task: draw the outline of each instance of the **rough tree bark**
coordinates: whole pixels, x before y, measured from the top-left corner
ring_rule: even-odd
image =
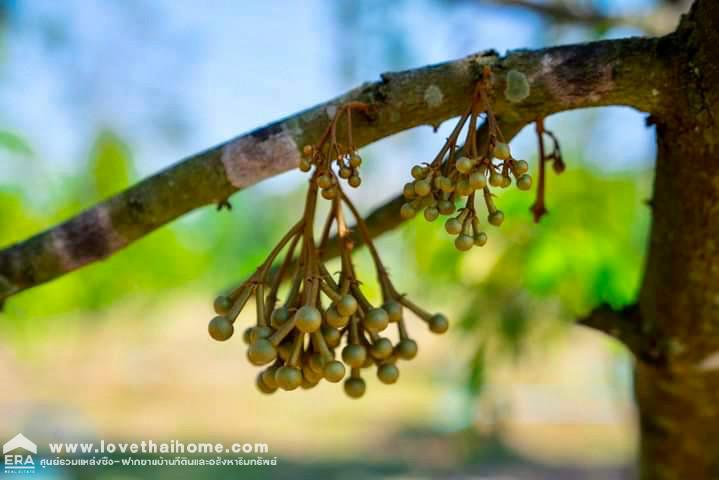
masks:
[[[671,110],[653,118],[657,131],[658,149],[653,202],[653,222],[645,274],[639,300],[641,348],[653,354],[639,357],[636,363],[635,390],[640,414],[641,442],[641,477],[648,479],[719,479],[719,171],[719,36],[719,1],[697,1],[675,34],[666,39],[662,47],[674,58],[673,67],[677,90],[670,92]]]
[[[434,125],[460,113],[483,63],[491,62],[498,78],[496,111],[507,133],[514,134],[537,117],[571,109],[608,105],[627,105],[652,114],[648,121],[656,126],[658,147],[649,253],[638,303],[618,312],[602,306],[578,322],[618,338],[635,354],[635,395],[641,417],[640,476],[645,479],[719,479],[719,165],[719,0],[697,0],[675,33],[659,39],[626,39],[511,53],[501,58],[486,54],[412,71],[384,75],[381,82],[365,85],[340,98],[242,136],[190,158],[61,224],[28,240],[0,250],[0,300],[106,257],[187,211],[223,199],[240,189],[296,166],[301,146],[314,140],[326,123],[328,113],[344,100],[361,100],[372,104],[373,114],[356,122],[356,139],[359,146],[424,123]],[[530,96],[518,103],[511,103],[501,95],[506,72],[513,69],[525,74],[530,86]],[[400,224],[397,198],[370,215],[371,233],[376,236]]]

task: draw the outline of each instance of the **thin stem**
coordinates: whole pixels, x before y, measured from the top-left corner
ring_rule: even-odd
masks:
[[[443,159],[448,150],[451,146],[455,145],[458,137],[461,132],[463,127],[470,115],[472,107],[470,106],[462,115],[459,121],[442,147],[432,162],[435,167],[440,166]]]
[[[538,117],[535,123],[535,129],[538,141],[539,156],[537,193],[535,202],[530,209],[532,212],[535,223],[539,222],[542,216],[546,214],[547,210],[545,206],[545,171],[546,155],[543,135],[544,133],[544,122],[542,117]]]
[[[355,218],[357,227],[364,242],[367,246],[373,259],[378,272],[382,272],[382,274],[386,274],[386,271],[377,251],[373,243],[372,238],[361,215],[348,197],[340,190],[340,194],[343,200],[350,210]]]
[[[285,257],[282,263],[272,279],[271,289],[267,297],[266,309],[271,312],[274,308],[277,298],[277,294],[285,274],[294,257],[294,251],[300,238],[299,232],[297,232],[291,242],[285,255]]]
[[[266,274],[276,257],[287,243],[291,239],[300,231],[304,224],[304,220],[301,220],[289,231],[285,235],[272,250],[259,269],[259,273],[257,276],[257,281],[264,282]]]

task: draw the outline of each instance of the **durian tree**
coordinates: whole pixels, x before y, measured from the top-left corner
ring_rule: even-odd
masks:
[[[0,251],[0,301],[105,258],[191,210],[210,205],[225,206],[233,193],[297,167],[309,175],[305,211],[253,274],[217,298],[208,328],[212,338],[224,342],[235,334],[234,319],[253,298],[258,322],[242,334],[251,363],[264,366],[256,381],[264,394],[342,380],[350,398],[364,395],[363,369],[374,368],[381,382],[394,383],[399,378],[398,362],[412,359],[418,351],[403,313],[409,311],[435,333],[445,333],[452,320],[416,303],[394,286],[372,240],[418,215],[454,236],[454,245],[461,251],[483,246],[505,217],[492,191],[513,185],[522,190],[536,190],[532,216],[539,222],[547,209],[544,198],[547,174],[567,169],[556,136],[543,125],[545,117],[570,110],[616,105],[627,106],[648,114],[647,124],[655,128],[658,146],[651,208],[652,225],[641,287],[635,303],[618,310],[602,304],[576,322],[618,339],[633,355],[635,396],[639,412],[640,445],[639,472],[644,479],[719,478],[719,320],[719,173],[719,3],[713,0],[696,0],[673,33],[664,36],[617,39],[506,53],[481,52],[462,59],[406,71],[388,73],[345,94],[191,156],[50,229]],[[448,120],[456,121],[454,130],[436,153],[407,172],[407,184],[398,196],[363,219],[345,193],[344,187],[373,189],[361,180],[361,147],[419,125],[436,126]],[[352,261],[353,252],[364,247],[370,251],[383,301],[373,305],[364,295]],[[511,139],[524,127],[533,123],[537,137],[538,161],[535,166],[512,156]],[[341,258],[340,276],[328,271],[323,262],[336,256]],[[330,211],[324,221],[317,219],[317,202],[326,202]],[[396,327],[398,340],[394,345],[382,332]],[[290,285],[286,298],[277,298],[281,283]]]

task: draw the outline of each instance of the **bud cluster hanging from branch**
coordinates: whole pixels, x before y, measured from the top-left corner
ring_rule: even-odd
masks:
[[[445,222],[445,230],[456,237],[454,244],[459,251],[468,251],[474,246],[484,246],[487,241],[487,236],[482,227],[475,203],[476,196],[480,195],[487,209],[487,223],[499,227],[504,222],[504,214],[495,204],[491,187],[506,188],[515,183],[518,189],[525,191],[531,188],[533,182],[527,161],[515,159],[499,127],[491,106],[493,77],[490,67],[485,67],[482,78],[475,86],[470,105],[460,118],[444,144],[431,163],[416,165],[411,170],[413,181],[405,184],[403,194],[406,200],[400,210],[400,215],[406,219],[413,218],[421,210],[427,221],[433,222],[441,215],[454,215]],[[488,139],[482,152],[478,149],[477,132],[478,121],[483,117],[488,131]],[[541,168],[537,204],[543,206],[544,184],[544,174]],[[555,168],[561,164],[558,142],[550,132],[543,131],[551,136],[555,143]],[[549,157],[544,155],[543,149],[540,153],[540,167]],[[457,143],[466,127],[463,148]],[[459,200],[465,203],[457,212],[456,204]]]
[[[399,377],[398,360],[410,360],[417,355],[418,345],[408,334],[403,309],[408,309],[425,322],[433,333],[444,333],[449,327],[445,315],[428,313],[396,290],[383,264],[362,217],[341,187],[339,179],[345,179],[352,188],[360,185],[359,168],[361,160],[352,143],[352,111],[366,112],[368,107],[364,103],[352,102],[340,107],[316,146],[305,146],[300,170],[312,171],[303,216],[280,241],[252,276],[230,293],[216,298],[214,307],[218,315],[209,322],[209,333],[215,340],[224,341],[233,336],[235,320],[252,297],[256,306],[256,324],[245,330],[243,337],[248,346],[247,357],[252,364],[267,367],[257,376],[256,385],[263,393],[314,387],[323,379],[335,383],[345,379],[344,390],[351,398],[360,398],[367,386],[361,375],[363,369],[375,367],[379,380],[386,384],[395,383]],[[363,293],[352,259],[353,239],[345,218],[345,209],[354,217],[357,232],[370,251],[382,295],[382,304],[373,304]],[[340,241],[341,271],[336,279],[322,260],[320,253],[325,247],[334,229]],[[315,241],[315,217],[320,195],[331,203],[319,240]],[[278,303],[280,284],[291,277],[289,290],[283,301]],[[338,143],[338,126],[343,118],[347,129],[345,144]],[[383,335],[391,324],[397,329],[396,344]],[[275,270],[271,268],[284,251],[284,259]],[[293,275],[290,268],[296,260],[297,268]],[[336,353],[342,344],[340,362]]]

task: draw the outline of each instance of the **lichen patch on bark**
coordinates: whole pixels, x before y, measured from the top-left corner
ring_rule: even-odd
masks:
[[[506,76],[506,81],[505,96],[510,102],[515,103],[520,102],[529,96],[530,90],[529,80],[525,74],[517,70],[510,70]]]
[[[701,371],[711,371],[719,369],[719,351],[712,353],[708,355],[697,365],[697,369]]]
[[[271,132],[256,132],[248,135],[240,136],[223,147],[221,158],[228,180],[234,187],[239,189],[256,183],[261,180],[297,167],[300,160],[300,152],[294,137],[283,125]]]
[[[436,85],[432,84],[425,89],[424,96],[424,100],[429,108],[435,108],[441,105],[443,101],[444,96],[440,88]]]

